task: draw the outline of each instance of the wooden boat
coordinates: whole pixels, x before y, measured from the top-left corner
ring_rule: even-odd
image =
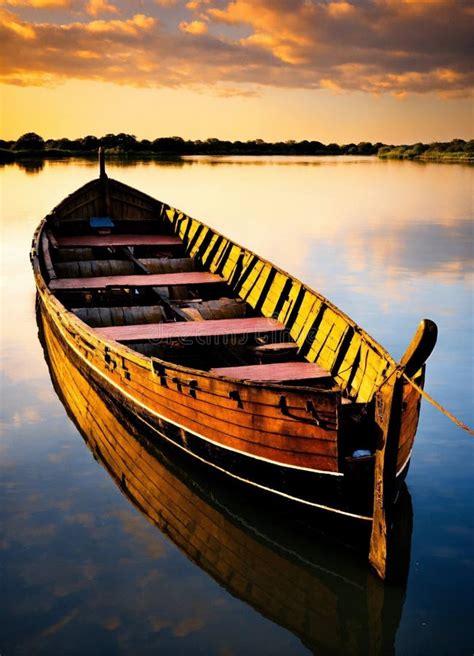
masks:
[[[420,395],[408,380],[423,385],[425,362],[436,342],[436,325],[425,319],[399,364],[356,323],[321,295],[267,261],[191,217],[120,182],[108,178],[101,155],[100,176],[64,199],[40,224],[34,236],[31,255],[38,293],[48,323],[76,366],[91,375],[160,438],[231,477],[286,499],[372,524],[370,560],[382,578],[386,575],[387,537],[398,489],[408,470],[419,415]]]
[[[106,470],[123,493],[142,514],[164,534],[193,562],[229,592],[251,606],[264,616],[292,632],[312,653],[379,654],[386,656],[395,652],[394,643],[403,608],[410,557],[412,521],[411,501],[407,489],[403,486],[397,507],[400,521],[396,522],[398,542],[396,557],[398,568],[397,585],[387,587],[365,568],[363,559],[314,534],[289,512],[282,513],[278,504],[255,504],[251,490],[244,496],[233,482],[223,485],[221,479],[176,451],[163,440],[157,442],[153,431],[142,425],[91,377],[80,372],[70,361],[62,340],[56,336],[48,321],[38,313],[38,319],[46,358],[56,392],[94,457]]]

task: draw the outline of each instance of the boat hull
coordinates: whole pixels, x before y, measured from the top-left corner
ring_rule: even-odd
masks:
[[[139,422],[144,430],[156,440],[168,443],[203,463],[241,482],[290,501],[366,522],[371,522],[373,479],[373,462],[362,463],[347,474],[336,472],[325,472],[274,462],[235,450],[188,429],[153,410],[153,403],[148,407],[138,400],[124,387],[123,382],[113,378],[109,367],[99,367],[97,361],[87,357],[78,345],[78,336],[70,334],[64,327],[59,317],[48,310],[43,301],[39,300],[39,310],[42,318],[45,335],[51,331],[67,357],[79,371],[94,381],[98,388],[121,404],[123,410],[132,414],[135,421]]]

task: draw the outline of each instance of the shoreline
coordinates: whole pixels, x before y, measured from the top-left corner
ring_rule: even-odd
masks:
[[[183,153],[162,153],[133,151],[113,152],[107,148],[105,153],[110,161],[160,161],[181,162],[194,157],[241,157],[246,158],[291,157],[302,158],[309,157],[375,157],[380,160],[396,160],[415,161],[429,163],[451,163],[474,164],[474,154],[466,153],[448,153],[438,152],[416,155],[393,151],[371,155],[323,153],[307,154],[280,152],[265,153],[219,152],[211,153],[205,152]],[[21,162],[33,162],[60,161],[74,159],[95,161],[97,157],[97,151],[85,152],[64,151],[60,152],[56,151],[50,152],[46,149],[42,151],[10,151],[0,150],[0,165],[11,164]]]

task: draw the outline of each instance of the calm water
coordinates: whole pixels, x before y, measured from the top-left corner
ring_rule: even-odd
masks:
[[[309,642],[308,626],[300,631],[251,588],[277,585],[248,557],[245,591],[237,597],[222,586],[218,575],[210,576],[152,524],[123,495],[106,471],[95,461],[54,390],[37,335],[33,278],[27,258],[33,232],[40,219],[67,194],[96,175],[96,165],[63,162],[27,169],[14,165],[0,168],[2,231],[2,435],[0,445],[0,504],[1,621],[0,653],[5,656],[16,654],[304,654],[325,640]],[[400,358],[422,316],[436,320],[441,336],[428,365],[426,390],[472,426],[473,362],[473,169],[466,166],[379,161],[371,158],[329,158],[213,159],[199,158],[181,163],[109,164],[109,175],[176,206],[258,252],[322,292],[357,321],[395,356]],[[424,402],[408,481],[414,512],[410,571],[406,588],[381,590],[363,564],[344,552],[328,554],[319,543],[304,557],[314,562],[301,580],[316,591],[309,603],[343,607],[348,626],[332,623],[335,611],[311,633],[334,631],[333,653],[354,652],[354,636],[364,630],[371,653],[389,653],[379,640],[380,621],[392,636],[397,654],[472,654],[474,646],[473,610],[474,568],[474,440]],[[368,603],[369,618],[361,628],[355,606],[361,599],[348,590],[355,587],[373,601],[383,594],[386,605]],[[268,548],[263,527],[261,536],[242,537],[252,553]],[[232,546],[233,523],[223,519],[220,527]],[[292,569],[285,556],[278,567],[287,573]],[[334,586],[320,573],[345,582]],[[290,560],[301,558],[296,546]],[[205,503],[206,513],[216,509]],[[273,558],[270,548],[264,559]]]

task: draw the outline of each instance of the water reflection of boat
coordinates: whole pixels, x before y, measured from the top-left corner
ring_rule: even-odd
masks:
[[[187,456],[171,452],[176,448],[165,444],[158,445],[139,425],[132,415],[72,364],[61,341],[38,312],[41,339],[56,392],[95,458],[107,471],[124,494],[146,517],[174,542],[185,555],[231,593],[253,607],[261,614],[294,633],[314,653],[347,654],[391,654],[403,607],[410,556],[412,517],[410,497],[404,485],[399,502],[400,517],[396,560],[399,578],[397,586],[386,586],[367,570],[362,559],[315,534],[279,506],[255,504],[249,494],[243,496],[240,484],[223,485],[218,475],[212,474],[195,465]]]
[[[32,259],[39,296],[52,331],[62,341],[68,358],[154,431],[156,439],[170,441],[199,460],[234,478],[281,497],[372,525],[370,560],[382,577],[386,576],[387,542],[395,499],[408,468],[419,415],[420,394],[408,381],[407,374],[422,385],[425,361],[436,341],[436,326],[425,320],[398,366],[387,352],[327,299],[255,254],[239,246],[198,221],[106,176],[102,161],[100,177],[68,196],[40,225],[33,240]]]

